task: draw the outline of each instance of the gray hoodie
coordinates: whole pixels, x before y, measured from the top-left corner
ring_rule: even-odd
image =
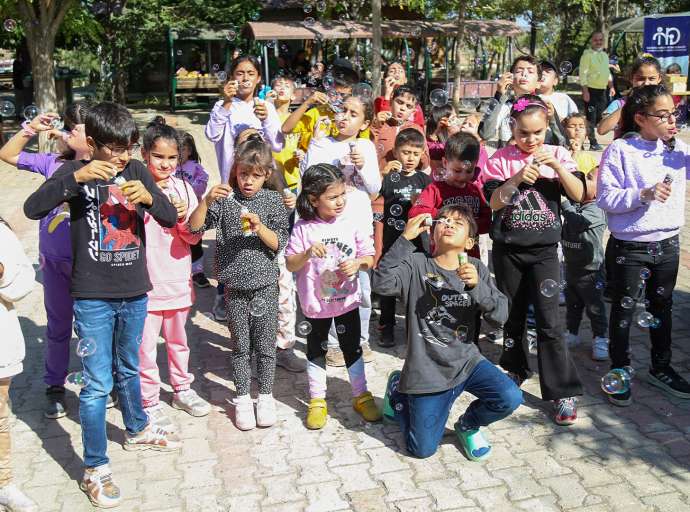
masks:
[[[566,199],[562,203],[563,226],[562,233],[562,246],[565,259],[567,272],[578,274],[600,270],[604,257],[603,238],[606,227],[606,215],[594,202],[584,203],[572,203]]]

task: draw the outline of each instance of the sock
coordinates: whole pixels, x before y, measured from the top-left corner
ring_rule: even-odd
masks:
[[[312,361],[308,361],[307,372],[309,387],[310,398],[326,398],[327,379],[327,375],[325,367],[325,357],[320,357]]]
[[[351,366],[347,368],[353,396],[356,397],[367,391],[367,385],[365,371],[365,365],[362,357],[360,356]]]

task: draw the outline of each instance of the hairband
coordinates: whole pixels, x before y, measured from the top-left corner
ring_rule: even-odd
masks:
[[[532,106],[536,106],[541,108],[547,110],[546,106],[540,102],[532,101],[524,97],[517,100],[513,106],[512,109],[517,112],[522,112],[528,107]]]

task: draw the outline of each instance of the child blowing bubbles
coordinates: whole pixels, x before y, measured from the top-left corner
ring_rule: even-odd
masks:
[[[307,349],[310,401],[307,418],[307,428],[320,430],[327,421],[325,356],[327,350],[321,343],[326,339],[331,323],[335,321],[338,339],[347,367],[353,394],[353,407],[367,421],[377,421],[381,417],[371,394],[367,389],[364,362],[360,345],[360,327],[359,308],[362,296],[356,274],[372,267],[374,251],[370,229],[360,223],[357,212],[368,203],[368,198],[357,195],[347,195],[343,174],[334,165],[318,164],[307,169],[302,179],[302,187],[297,206],[300,219],[295,225],[286,250],[287,269],[297,274],[297,285],[300,302],[308,324]]]
[[[493,242],[493,261],[498,287],[511,301],[511,309],[505,327],[505,341],[500,363],[519,384],[529,376],[527,357],[522,342],[528,304],[534,304],[537,324],[537,343],[542,399],[553,400],[556,408],[555,421],[559,424],[572,424],[576,418],[575,395],[581,394],[581,386],[577,372],[558,330],[558,285],[560,272],[557,254],[557,245],[561,238],[560,205],[563,192],[574,201],[582,201],[584,188],[582,181],[572,173],[578,169],[565,148],[543,145],[547,127],[547,107],[537,96],[527,95],[516,101],[511,110],[514,145],[500,149],[489,159],[484,174],[484,187],[494,213],[491,235]]]
[[[448,205],[440,209],[432,235],[435,249],[432,257],[416,251],[412,241],[428,229],[429,214],[422,214],[410,219],[403,233],[382,259],[374,273],[374,289],[377,294],[400,297],[406,303],[407,333],[407,352],[402,372],[396,371],[389,376],[384,403],[384,415],[400,424],[410,453],[423,458],[431,456],[437,449],[443,435],[450,410],[454,402],[464,390],[477,396],[455,424],[455,430],[465,454],[473,461],[488,458],[491,447],[478,429],[510,415],[522,403],[522,394],[516,385],[499,369],[482,357],[473,341],[477,314],[483,314],[490,322],[500,324],[506,320],[508,306],[506,298],[492,284],[488,269],[477,259],[466,256],[466,251],[472,248],[476,234],[476,225],[471,211],[465,205]]]
[[[265,189],[266,183],[273,173],[271,150],[264,142],[251,137],[238,146],[233,171],[230,177],[230,185],[223,184],[214,186],[189,219],[192,232],[216,228],[218,268],[218,279],[225,284],[229,329],[235,341],[233,356],[234,380],[237,392],[235,411],[236,426],[241,430],[249,430],[258,426],[268,427],[276,422],[276,412],[272,392],[275,371],[279,268],[277,258],[278,254],[285,246],[288,236],[288,219],[281,195],[275,191]],[[250,352],[256,352],[259,387],[256,416],[250,394]],[[249,223],[249,232],[242,226]]]

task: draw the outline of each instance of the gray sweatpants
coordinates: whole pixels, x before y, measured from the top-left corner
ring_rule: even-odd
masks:
[[[578,334],[580,323],[585,309],[590,321],[594,337],[606,337],[608,332],[608,319],[603,298],[603,292],[605,281],[602,271],[570,272],[566,265],[566,280],[567,284],[565,292],[566,300],[566,322],[567,330],[573,334]]]

